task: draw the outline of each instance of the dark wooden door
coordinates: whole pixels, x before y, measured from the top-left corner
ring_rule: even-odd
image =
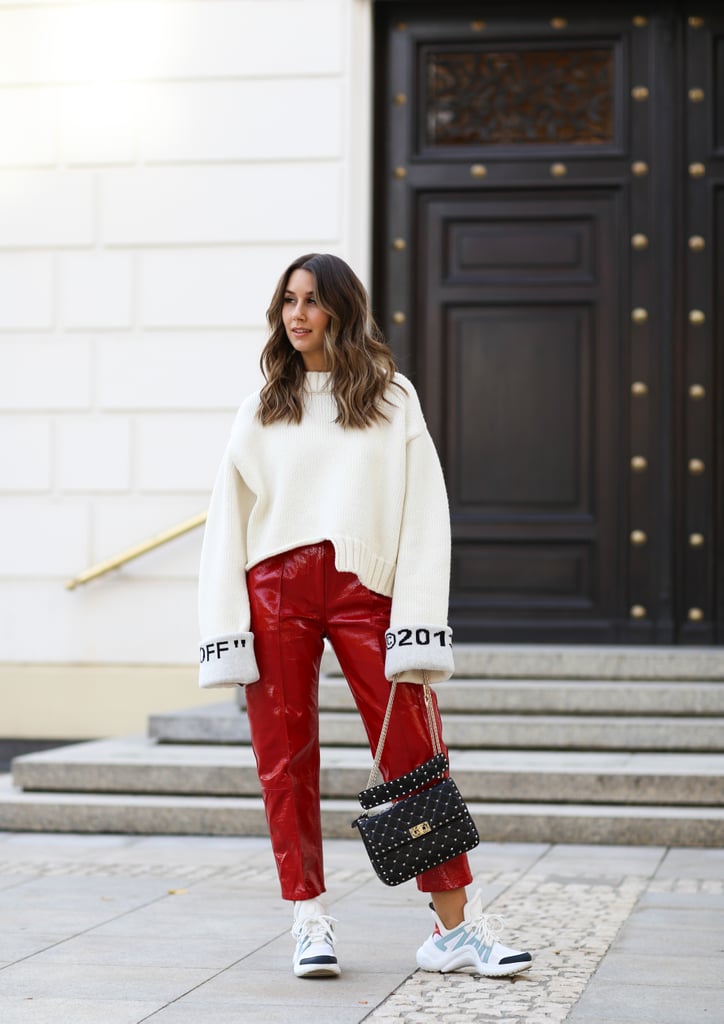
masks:
[[[722,641],[722,556],[717,560],[717,531],[724,515],[722,445],[724,370],[721,316],[724,158],[724,15],[692,13],[677,5],[649,10],[606,3],[582,16],[578,6],[549,19],[541,6],[487,8],[484,22],[477,6],[380,3],[377,7],[377,106],[375,304],[403,368],[415,381],[447,475],[453,529],[452,622],[459,640],[657,643]]]

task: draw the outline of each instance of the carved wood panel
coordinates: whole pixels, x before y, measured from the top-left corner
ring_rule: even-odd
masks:
[[[614,52],[612,48],[567,48],[545,49],[507,48],[446,50],[434,49],[425,54],[426,110],[426,144],[434,146],[516,144],[598,144],[612,142],[614,137]]]

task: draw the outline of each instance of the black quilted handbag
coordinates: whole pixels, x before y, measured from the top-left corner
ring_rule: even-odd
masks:
[[[448,759],[442,751],[428,683],[424,683],[425,701],[434,753],[433,757],[408,773],[386,783],[374,785],[385,741],[397,683],[393,682],[381,735],[367,787],[357,796],[365,812],[351,824],[359,830],[374,869],[382,882],[391,886],[397,885],[474,848],[479,842],[479,835],[465,802],[453,780],[446,776],[449,768]],[[391,807],[371,814],[371,809],[392,802]]]

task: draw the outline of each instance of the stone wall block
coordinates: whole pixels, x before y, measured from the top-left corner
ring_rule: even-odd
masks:
[[[6,492],[23,491],[47,491],[52,485],[51,438],[51,425],[47,418],[36,416],[6,415],[0,416],[0,491]]]
[[[131,326],[132,316],[132,258],[129,253],[93,251],[69,253],[63,256],[61,266],[62,295],[61,299],[62,320],[67,328],[127,328]]]
[[[213,414],[190,416],[172,414],[155,416],[143,415],[136,419],[136,486],[142,492],[198,492],[201,499],[201,510],[208,499],[230,432],[234,417],[232,413],[224,415]]]
[[[54,273],[52,254],[28,252],[10,253],[0,253],[0,330],[47,330],[52,326],[54,313]]]
[[[91,403],[91,340],[65,337],[40,339],[15,335],[7,340],[0,339],[0,406],[5,410],[26,410],[43,411],[88,409]]]
[[[102,242],[107,245],[262,244],[280,243],[315,239],[328,244],[340,236],[340,172],[336,163],[297,162],[206,167],[162,167],[107,171],[102,178],[101,219]]]
[[[3,501],[3,528],[0,532],[0,577],[47,577],[68,576],[84,568],[88,558],[89,514],[87,504],[81,501],[52,500],[40,502],[31,498],[5,497]]]
[[[63,491],[71,492],[80,491],[96,492],[128,490],[130,483],[131,430],[129,420],[122,416],[71,416],[60,419],[57,426],[58,442],[58,482]]]
[[[244,398],[263,383],[259,367],[260,348],[267,334],[261,328],[224,332],[220,338],[217,332],[208,332],[148,334],[139,338],[109,336],[96,340],[97,360],[97,398],[100,408],[107,410],[191,410],[198,411],[235,410]]]
[[[62,247],[88,246],[93,243],[93,186],[92,175],[85,171],[30,170],[20,171],[0,170],[0,238],[4,247],[26,248],[31,247]]]

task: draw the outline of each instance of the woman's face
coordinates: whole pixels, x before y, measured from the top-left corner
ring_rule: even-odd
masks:
[[[283,301],[282,318],[289,342],[302,357],[306,371],[322,371],[327,369],[324,347],[325,332],[331,318],[318,307],[315,298],[315,281],[310,271],[300,268],[293,271],[288,280]]]

